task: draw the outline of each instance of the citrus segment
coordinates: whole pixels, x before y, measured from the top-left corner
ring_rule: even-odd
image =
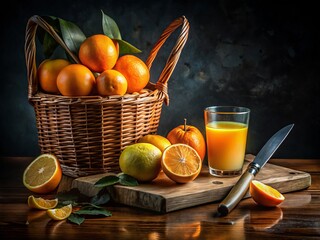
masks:
[[[39,209],[44,210],[51,209],[56,207],[58,203],[58,198],[50,200],[48,199],[44,199],[40,197],[37,198],[32,195],[28,197],[28,206],[31,208]]]
[[[31,162],[25,170],[23,174],[23,183],[26,188],[33,192],[42,194],[51,192],[58,186],[61,180],[62,176],[62,172],[59,161],[54,155],[50,154],[42,154]]]
[[[178,183],[186,183],[194,180],[199,174],[201,170],[202,165],[202,161],[199,155],[195,149],[186,144],[173,144],[166,148],[163,153],[161,162],[164,173],[172,180]]]
[[[268,207],[272,207],[277,205],[283,202],[285,198],[284,197],[279,191],[263,183],[256,180],[252,180],[250,184],[250,192],[251,196],[256,203],[260,205]]]
[[[150,143],[154,145],[160,149],[162,153],[165,149],[165,148],[171,145],[170,141],[167,138],[160,135],[154,134],[149,134],[142,137],[137,141],[140,143]]]
[[[55,220],[63,220],[67,218],[71,215],[72,211],[72,204],[70,204],[60,208],[50,209],[47,210],[47,213],[49,217]]]

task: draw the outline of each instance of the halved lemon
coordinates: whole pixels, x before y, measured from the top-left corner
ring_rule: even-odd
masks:
[[[26,188],[33,192],[43,194],[48,193],[54,190],[59,184],[61,180],[62,176],[62,172],[59,161],[54,155],[50,154],[42,154],[31,162],[25,170],[23,174],[23,183]]]
[[[161,161],[163,172],[172,180],[178,183],[186,183],[194,180],[199,174],[201,170],[202,166],[202,161],[199,155],[196,150],[188,145],[178,143],[180,144],[174,144],[169,146],[164,150]]]
[[[251,196],[256,203],[260,205],[268,207],[272,207],[276,206],[284,201],[285,197],[277,190],[261,182],[256,180],[252,180],[250,184],[250,192]]]
[[[37,197],[37,198],[32,195],[28,197],[28,206],[31,208],[40,209],[44,210],[51,209],[56,207],[58,203],[58,199],[56,198],[51,200],[47,199],[44,199],[40,197]]]
[[[72,204],[70,204],[60,208],[50,209],[47,210],[47,213],[49,217],[55,220],[63,220],[67,218],[71,215],[72,211]]]

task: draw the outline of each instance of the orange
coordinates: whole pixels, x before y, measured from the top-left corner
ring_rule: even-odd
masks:
[[[170,141],[165,137],[160,135],[154,134],[148,134],[142,137],[137,141],[140,143],[150,143],[154,145],[161,150],[162,153],[165,149],[165,148],[171,145]]]
[[[199,174],[201,170],[202,166],[202,161],[199,155],[195,149],[186,144],[172,144],[165,149],[162,155],[161,165],[164,173],[172,180],[178,183],[186,183],[194,180]]]
[[[185,125],[180,125],[172,129],[167,135],[167,139],[173,144],[179,143],[183,143],[188,145],[195,149],[198,153],[202,161],[203,161],[204,158],[206,153],[206,145],[204,137],[198,128],[194,126],[186,124],[186,118],[184,124]]]
[[[70,204],[60,208],[50,209],[47,210],[47,215],[54,220],[63,220],[67,218],[71,215],[72,211],[72,205]]]
[[[100,74],[96,79],[97,89],[99,95],[104,96],[119,95],[121,96],[125,94],[127,90],[127,81],[125,77],[119,72],[115,70],[106,70]]]
[[[119,54],[119,47],[118,43],[114,41],[107,36],[102,34],[96,34],[84,40],[80,46],[79,53],[79,58],[82,64],[86,66],[91,70],[95,72],[99,72],[100,73],[106,70],[113,68],[118,58]]]
[[[252,180],[250,184],[250,192],[251,196],[256,203],[263,206],[269,207],[273,207],[283,202],[285,198],[284,197],[279,191],[263,183],[256,180]]]
[[[62,59],[55,59],[53,60],[47,59],[43,61],[42,61],[38,68],[37,73],[38,80],[41,88],[44,91],[48,93],[52,93],[57,94],[59,93],[59,90],[57,86],[57,77],[60,71],[66,66],[70,64],[70,62],[66,60]]]
[[[32,195],[28,197],[28,206],[31,208],[39,209],[44,210],[51,209],[56,207],[58,203],[58,199],[56,198],[51,200],[47,199],[44,199],[40,197],[37,198]]]
[[[48,193],[54,190],[59,184],[61,180],[62,176],[62,172],[59,161],[54,155],[50,154],[41,154],[28,165],[23,174],[23,183],[26,188],[33,192],[43,194]]]
[[[79,64],[71,64],[62,69],[58,75],[57,80],[57,85],[59,90],[62,95],[67,96],[85,96],[89,95],[92,91],[94,87],[95,83],[95,78],[93,74],[88,68],[83,65]]]
[[[133,55],[124,55],[119,58],[116,63],[114,67],[114,69],[122,73],[125,77],[127,79],[128,85],[127,93],[139,92],[141,90],[147,85],[150,79],[150,73],[148,68],[144,62],[139,58]]]

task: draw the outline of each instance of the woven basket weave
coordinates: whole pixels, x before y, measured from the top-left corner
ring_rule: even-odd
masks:
[[[137,94],[127,94],[122,97],[118,96],[102,97],[98,96],[70,97],[42,93],[39,89],[36,74],[37,70],[36,59],[36,33],[38,25],[49,33],[64,49],[76,63],[79,63],[78,57],[71,52],[53,28],[40,16],[35,15],[30,18],[27,24],[25,42],[25,52],[28,81],[28,98],[35,111],[39,145],[42,153],[51,153],[57,156],[64,174],[72,177],[76,177],[107,172],[120,172],[118,160],[122,150],[127,146],[135,142],[145,134],[156,134],[160,119],[163,102],[169,103],[167,83],[177,63],[183,48],[187,40],[189,31],[189,23],[184,16],[177,18],[164,30],[159,39],[149,54],[146,64],[150,70],[158,52],[167,39],[175,30],[181,26],[181,31],[156,84],[149,82],[146,88]]]

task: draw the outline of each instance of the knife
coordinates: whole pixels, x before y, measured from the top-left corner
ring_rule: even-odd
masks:
[[[294,125],[295,124],[291,124],[286,126],[281,129],[271,137],[259,152],[255,158],[253,162],[250,163],[245,171],[226,197],[219,205],[217,210],[220,215],[224,216],[231,212],[235,206],[236,206],[246,193],[249,187],[250,182],[267,162],[278,148],[290,132]]]

